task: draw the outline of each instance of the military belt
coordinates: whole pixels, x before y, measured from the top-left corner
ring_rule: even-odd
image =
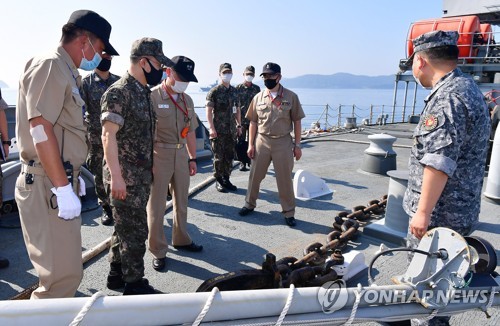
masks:
[[[184,148],[185,144],[179,143],[180,144],[164,143],[160,142],[156,142],[155,145],[156,146],[161,148],[170,149],[180,149]]]
[[[22,163],[21,166],[21,171],[22,173],[38,175],[45,176],[46,174],[45,170],[41,167],[34,166],[30,166],[24,163]]]
[[[264,136],[265,137],[275,139],[282,138],[290,134],[278,135],[268,135],[260,133],[260,135]]]

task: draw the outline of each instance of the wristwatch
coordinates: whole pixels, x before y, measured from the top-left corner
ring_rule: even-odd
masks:
[[[295,149],[296,148],[299,148],[300,150],[301,146],[300,144],[294,144]]]
[[[241,128],[241,125],[237,125],[237,128]]]
[[[3,144],[6,145],[4,144],[11,146],[11,140],[6,140],[2,141],[2,145]]]
[[[196,158],[192,158],[187,161],[189,162],[193,162],[197,163],[197,159]]]

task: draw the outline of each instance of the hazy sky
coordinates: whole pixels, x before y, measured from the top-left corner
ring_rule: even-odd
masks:
[[[233,83],[241,82],[244,66],[255,65],[258,75],[267,61],[280,63],[285,78],[309,74],[322,74],[326,75],[343,72],[361,75],[390,75],[397,71],[399,59],[405,57],[405,41],[410,23],[417,20],[441,17],[442,0],[401,1],[397,0],[252,0],[248,1],[232,0],[161,0],[81,1],[62,0],[48,1],[23,0],[2,2],[0,23],[1,39],[0,62],[0,78],[11,87],[17,87],[17,81],[26,61],[34,55],[55,49],[59,41],[62,27],[74,10],[83,9],[95,10],[112,24],[111,43],[122,56],[114,58],[111,71],[120,75],[127,71],[131,42],[142,37],[155,37],[163,41],[163,49],[166,56],[186,55],[196,62],[195,73],[199,80],[199,86],[204,86],[217,80],[219,64],[226,62],[233,64]]]

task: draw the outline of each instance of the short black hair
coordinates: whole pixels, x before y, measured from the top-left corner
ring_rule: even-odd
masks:
[[[94,34],[90,32],[79,27],[72,23],[66,23],[62,28],[62,34],[61,39],[60,41],[64,44],[70,43],[71,42],[78,37],[85,34],[89,37],[92,42],[94,42],[97,40],[97,36]]]
[[[433,61],[456,61],[458,60],[459,52],[458,46],[454,45],[447,45],[445,46],[435,47],[421,51],[424,56],[430,60]]]

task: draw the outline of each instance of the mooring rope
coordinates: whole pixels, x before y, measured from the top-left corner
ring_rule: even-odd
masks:
[[[215,296],[219,291],[217,287],[214,287],[211,292],[209,297],[206,302],[205,305],[200,313],[195,320],[192,325],[195,326],[201,325],[200,324],[205,316],[208,312],[210,308],[212,303]]]
[[[106,296],[107,295],[103,292],[99,291],[95,293],[92,296],[85,304],[77,315],[69,325],[70,326],[75,326],[79,325],[92,306],[98,298]]]
[[[294,284],[290,284],[289,292],[286,303],[275,325],[277,326],[281,326],[284,320],[293,301],[294,294],[295,288]]]
[[[358,282],[356,294],[356,298],[349,318],[344,325],[351,325],[354,320],[355,316],[357,312],[358,306],[361,300],[362,293],[364,292],[362,285],[359,283]]]
[[[432,311],[432,313],[425,317],[412,319],[412,322],[414,322],[418,325],[425,325],[426,323],[427,322],[432,319],[438,314],[438,310],[436,309]]]

